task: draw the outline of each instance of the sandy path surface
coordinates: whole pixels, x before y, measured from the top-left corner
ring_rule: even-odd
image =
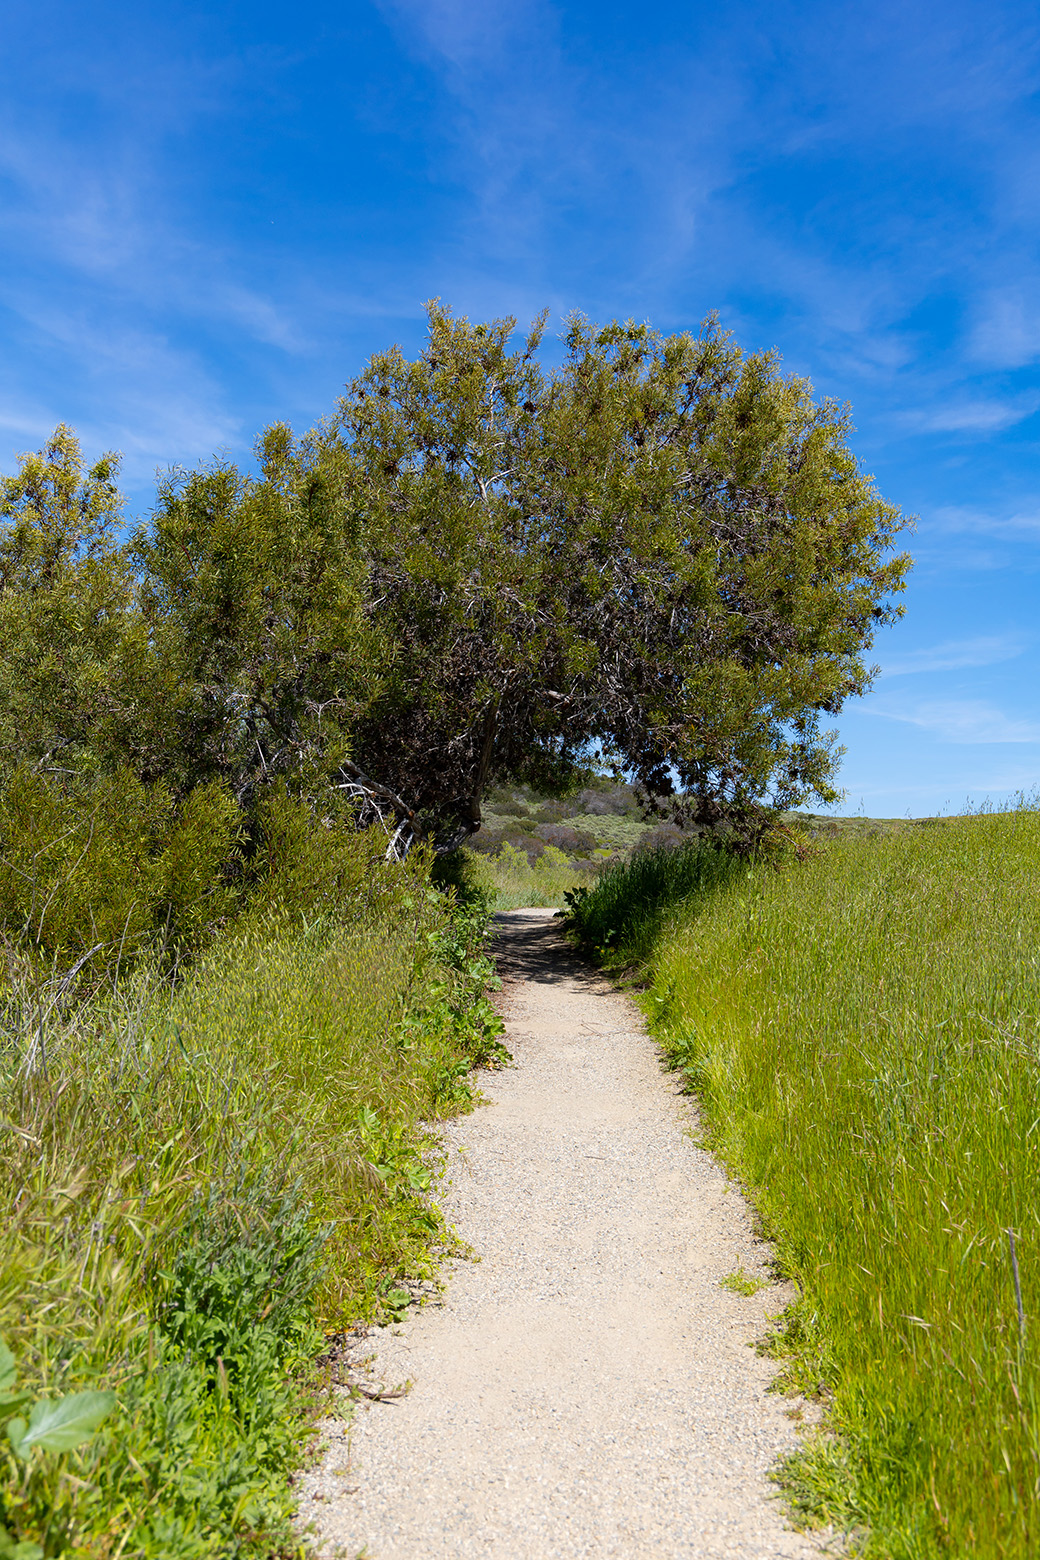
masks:
[[[633,1003],[573,959],[546,911],[518,911],[497,917],[509,1045],[517,1065],[480,1079],[493,1104],[445,1127],[450,1172],[441,1197],[448,1216],[481,1260],[453,1264],[443,1302],[414,1311],[401,1329],[374,1330],[364,1345],[377,1382],[415,1384],[407,1398],[361,1406],[349,1430],[331,1423],[323,1464],[302,1481],[301,1518],[315,1525],[324,1554],[387,1560],[554,1560],[558,1557],[741,1557],[752,1560],[819,1555],[816,1544],[788,1530],[765,1474],[778,1455],[798,1439],[780,1398],[765,1395],[772,1368],[747,1346],[787,1297],[775,1284],[750,1299],[719,1288],[719,1280],[739,1264],[764,1276],[769,1249],[754,1239],[748,1210],[716,1164],[691,1138],[696,1116],[665,1074]]]

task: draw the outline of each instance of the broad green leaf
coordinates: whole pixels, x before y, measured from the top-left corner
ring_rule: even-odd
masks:
[[[0,1393],[5,1392],[14,1386],[16,1378],[16,1363],[12,1353],[4,1341],[0,1338]]]
[[[34,1542],[26,1540],[18,1541],[13,1540],[5,1530],[0,1527],[0,1560],[43,1560],[44,1552],[42,1548]]]
[[[33,1542],[25,1540],[19,1541],[14,1540],[4,1527],[0,1526],[0,1560],[43,1560],[44,1552],[42,1548]]]
[[[27,1428],[15,1430],[25,1424],[20,1419],[12,1421],[8,1428],[8,1435],[17,1454],[25,1458],[33,1446],[56,1452],[68,1451],[84,1443],[99,1427],[115,1403],[115,1393],[89,1391],[72,1394],[57,1400],[39,1399],[31,1411]]]

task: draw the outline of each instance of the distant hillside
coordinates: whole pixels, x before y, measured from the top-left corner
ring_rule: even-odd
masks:
[[[486,855],[496,854],[504,844],[524,852],[532,867],[550,846],[561,852],[576,865],[593,866],[615,855],[628,853],[637,846],[676,843],[683,837],[674,823],[649,823],[643,818],[633,786],[605,779],[593,782],[573,796],[560,800],[547,799],[526,786],[492,788],[484,805],[484,826],[468,843],[471,849]]]

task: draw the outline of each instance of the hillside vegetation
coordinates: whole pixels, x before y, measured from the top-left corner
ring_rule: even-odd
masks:
[[[748,865],[698,847],[616,865],[572,908],[573,935],[617,969],[642,962],[650,981],[642,999],[667,1058],[703,1104],[706,1139],[747,1186],[800,1297],[769,1346],[786,1364],[782,1381],[825,1397],[831,1434],[811,1437],[780,1474],[800,1518],[854,1530],[865,1555],[910,1560],[949,1555],[1025,1560],[1040,1549],[1040,1407],[1036,1398],[1040,1316],[1040,1214],[1036,1193],[1040,1129],[1040,813],[1023,810],[838,837],[801,863]]]
[[[25,907],[8,886],[7,977],[0,985],[0,1411],[0,1555],[22,1560],[61,1556],[165,1560],[294,1554],[292,1473],[303,1459],[329,1372],[319,1365],[326,1338],[359,1319],[393,1319],[411,1299],[413,1281],[431,1278],[448,1238],[431,1198],[437,1159],[423,1123],[472,1105],[471,1066],[503,1056],[484,991],[491,972],[481,953],[482,910],[467,911],[430,885],[428,856],[385,862],[385,836],[313,828],[305,810],[284,801],[252,868],[252,883],[233,885],[218,841],[208,878],[197,855],[193,890],[175,901],[196,911],[175,923],[169,900],[171,828],[162,851],[132,853],[134,817],[82,819],[78,838],[35,836],[37,936],[14,938],[12,926]],[[84,961],[79,944],[135,917],[139,922]],[[155,911],[165,893],[171,940],[157,940]],[[67,1410],[73,1422],[47,1432],[48,1418]],[[93,908],[94,925],[83,927],[83,896]],[[151,908],[140,879],[159,885]],[[206,903],[224,918],[203,926]],[[174,930],[196,930],[192,948]]]
[[[871,639],[895,615],[910,559],[893,551],[908,519],[883,499],[849,447],[849,414],[782,369],[776,353],[744,353],[711,317],[698,332],[661,337],[645,325],[569,323],[563,361],[550,369],[539,360],[543,321],[518,343],[513,319],[473,324],[432,303],[426,345],[411,361],[397,347],[375,354],[324,421],[301,437],[279,422],[259,434],[252,471],[224,459],[161,474],[152,513],[128,524],[115,453],[90,463],[66,425],[0,485],[0,785],[21,765],[71,783],[124,771],[180,800],[203,787],[218,787],[254,839],[260,798],[279,780],[323,810],[332,791],[352,802],[361,822],[383,822],[397,852],[431,838],[444,850],[476,834],[492,787],[519,783],[564,797],[596,750],[685,821],[757,834],[772,809],[834,800],[835,738],[824,722],[872,683]]]
[[[628,858],[635,849],[688,839],[672,822],[648,820],[635,786],[589,772],[581,777],[583,784],[569,786],[562,796],[548,796],[527,785],[500,785],[492,788],[484,805],[480,829],[454,857],[454,878],[491,897],[498,910],[527,906],[563,906],[569,893],[592,883],[607,864]]]

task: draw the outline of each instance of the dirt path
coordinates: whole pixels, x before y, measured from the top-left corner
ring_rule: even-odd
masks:
[[[787,1530],[765,1474],[778,1455],[797,1441],[784,1401],[764,1393],[773,1369],[747,1346],[787,1297],[774,1285],[750,1299],[719,1288],[719,1280],[739,1264],[761,1273],[769,1250],[753,1238],[748,1210],[718,1167],[691,1139],[692,1112],[661,1068],[634,1005],[570,957],[547,911],[516,911],[497,918],[512,1068],[481,1078],[492,1105],[446,1127],[451,1179],[443,1197],[447,1213],[481,1261],[454,1265],[442,1306],[427,1306],[400,1328],[372,1333],[376,1380],[415,1383],[406,1399],[362,1406],[349,1432],[336,1431],[320,1469],[306,1478],[300,1515],[317,1526],[326,1553],[383,1560],[549,1560],[558,1557],[740,1557],[751,1560],[817,1555],[817,1546]]]

